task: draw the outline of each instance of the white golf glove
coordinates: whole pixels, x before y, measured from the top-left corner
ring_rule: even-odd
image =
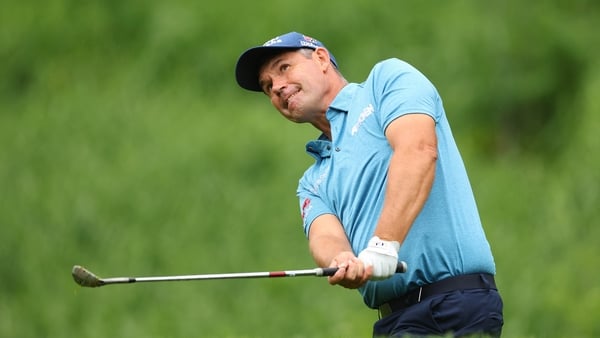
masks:
[[[380,239],[378,236],[374,236],[369,240],[367,248],[359,253],[358,258],[367,266],[373,266],[373,272],[371,280],[381,280],[389,278],[395,273],[398,263],[398,252],[400,248],[399,242],[395,241],[388,241]]]

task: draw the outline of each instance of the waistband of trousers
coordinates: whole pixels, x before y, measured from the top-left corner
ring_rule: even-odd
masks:
[[[493,275],[484,273],[476,273],[456,276],[447,278],[433,283],[424,285],[407,293],[403,296],[389,301],[379,306],[379,314],[380,318],[384,318],[394,312],[401,310],[418,303],[432,296],[443,294],[458,290],[481,289],[492,289],[497,290],[495,280]]]

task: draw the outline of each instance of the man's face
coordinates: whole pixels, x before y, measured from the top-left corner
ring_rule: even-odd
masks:
[[[328,104],[323,99],[328,87],[325,74],[329,60],[326,52],[324,57],[320,56],[324,50],[314,52],[304,50],[284,52],[273,57],[262,66],[259,73],[259,82],[263,91],[270,99],[274,107],[288,120],[299,123],[314,121],[320,113],[326,111]]]

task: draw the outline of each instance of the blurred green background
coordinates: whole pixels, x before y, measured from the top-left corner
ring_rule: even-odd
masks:
[[[336,56],[342,71],[351,82],[362,82],[375,62],[395,56],[414,64],[435,83],[441,94],[474,187],[484,225],[496,257],[499,285],[505,301],[505,337],[600,337],[600,273],[596,270],[599,259],[600,143],[600,46],[597,32],[600,3],[595,1],[319,1],[212,1],[8,0],[0,15],[0,337],[369,337],[377,313],[366,308],[356,292],[330,286],[321,278],[264,279],[108,286],[100,289],[81,289],[70,278],[71,267],[78,263],[103,276],[138,276],[296,269],[313,267],[301,226],[295,191],[297,180],[312,159],[303,152],[304,142],[318,134],[311,126],[290,124],[275,111],[264,96],[239,90],[233,76],[235,60],[244,49],[292,29],[321,39]]]

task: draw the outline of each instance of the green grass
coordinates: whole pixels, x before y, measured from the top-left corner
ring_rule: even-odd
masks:
[[[304,153],[304,141],[318,134],[309,126],[291,124],[278,115],[263,96],[238,90],[233,80],[233,63],[243,48],[281,31],[298,30],[317,35],[330,45],[350,80],[361,80],[374,61],[394,55],[412,61],[434,80],[442,95],[472,181],[485,229],[494,251],[505,308],[504,337],[594,337],[600,335],[600,275],[595,268],[600,252],[598,213],[600,171],[598,131],[600,124],[598,47],[592,42],[598,6],[585,1],[564,5],[538,2],[529,11],[513,0],[489,10],[472,2],[443,4],[417,1],[399,2],[386,10],[367,4],[327,3],[338,14],[315,12],[316,0],[297,6],[241,4],[235,13],[226,4],[179,1],[167,4],[99,1],[82,4],[56,0],[43,7],[22,0],[0,15],[4,28],[0,33],[0,116],[0,337],[368,337],[377,312],[365,308],[357,292],[329,286],[323,277],[121,285],[92,289],[78,287],[69,275],[73,265],[80,264],[103,277],[235,272],[309,268],[313,266],[301,226],[295,190],[299,176],[312,159]],[[358,20],[380,28],[374,32],[349,27]],[[269,20],[256,20],[260,11],[268,14]]]

